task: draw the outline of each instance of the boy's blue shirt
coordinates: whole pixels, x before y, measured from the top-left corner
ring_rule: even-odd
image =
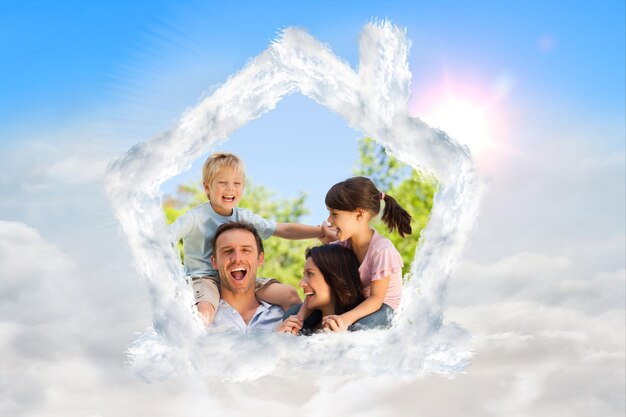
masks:
[[[176,220],[170,227],[171,241],[175,243],[183,239],[184,266],[185,274],[191,278],[210,275],[216,277],[217,271],[212,267],[210,259],[213,253],[212,241],[218,227],[222,224],[234,221],[243,221],[251,224],[256,228],[262,240],[272,236],[276,228],[276,222],[264,218],[246,209],[235,207],[231,216],[222,216],[214,211],[210,203],[207,202],[188,211]]]

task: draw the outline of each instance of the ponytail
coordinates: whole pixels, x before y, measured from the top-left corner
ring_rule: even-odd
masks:
[[[412,233],[411,222],[411,216],[393,197],[380,192],[371,180],[365,177],[353,177],[334,185],[328,192],[325,199],[326,206],[331,209],[347,211],[355,211],[358,207],[376,215],[380,212],[380,201],[384,199],[385,205],[382,217],[383,221],[391,231],[397,230],[401,237]]]
[[[392,197],[383,193],[381,198],[384,200],[385,204],[383,211],[382,220],[388,227],[389,231],[397,230],[400,236],[404,238],[406,234],[411,234],[412,232],[411,222],[412,218],[410,214]]]

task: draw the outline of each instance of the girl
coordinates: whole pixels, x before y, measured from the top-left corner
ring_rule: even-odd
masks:
[[[307,249],[303,277],[300,283],[306,297],[304,303],[308,312],[304,319],[295,314],[299,308],[292,309],[286,313],[286,319],[277,330],[280,332],[298,334],[309,334],[322,328],[322,318],[346,312],[353,309],[364,301],[359,273],[358,271],[359,265],[355,255],[351,250],[340,245],[324,245]]]
[[[354,328],[369,328],[390,325],[395,309],[399,306],[402,289],[402,270],[403,262],[401,256],[390,240],[379,234],[370,227],[370,222],[381,210],[381,200],[385,202],[382,219],[391,231],[397,231],[401,237],[412,233],[411,217],[407,211],[399,205],[395,199],[379,191],[370,179],[363,177],[354,177],[334,185],[328,192],[324,201],[330,213],[328,220],[333,227],[339,244],[349,248],[355,253],[359,263],[359,274],[366,299],[353,309],[342,313],[331,314],[323,318],[323,326],[333,331],[341,331],[354,324]],[[332,235],[333,230],[323,225],[326,236]]]

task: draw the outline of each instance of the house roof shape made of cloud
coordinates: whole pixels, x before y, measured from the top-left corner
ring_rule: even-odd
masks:
[[[167,232],[160,204],[159,188],[165,181],[189,168],[194,160],[224,141],[237,129],[275,108],[278,102],[290,93],[299,92],[341,116],[349,126],[376,140],[401,161],[431,173],[437,178],[439,186],[429,224],[423,232],[411,273],[415,276],[404,288],[402,301],[391,336],[381,340],[394,340],[393,334],[424,341],[440,332],[449,275],[473,224],[480,200],[482,185],[475,175],[469,151],[441,131],[434,129],[409,114],[408,107],[411,75],[408,64],[409,43],[404,30],[386,21],[367,24],[361,33],[359,65],[357,71],[323,44],[301,29],[288,28],[265,50],[194,107],[185,112],[176,126],[151,140],[138,144],[110,165],[106,180],[107,193],[133,254],[138,271],[146,278],[152,297],[155,331],[171,345],[185,345],[190,338],[202,337],[203,331],[198,321],[189,313],[190,293],[180,278],[178,262],[165,237]],[[424,352],[414,355],[413,372],[424,372]],[[385,343],[359,338],[372,349],[385,349]],[[399,371],[399,363],[392,358],[386,369]],[[348,361],[345,366],[355,366]]]

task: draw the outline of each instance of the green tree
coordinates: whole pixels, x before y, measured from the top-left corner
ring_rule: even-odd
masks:
[[[428,222],[433,202],[433,197],[437,187],[436,181],[432,178],[399,161],[395,157],[388,155],[387,150],[370,138],[364,138],[359,141],[359,161],[353,172],[357,175],[369,177],[381,191],[394,197],[412,216],[412,226],[413,234],[402,238],[396,232],[390,233],[385,224],[380,220],[380,216],[375,220],[373,225],[377,231],[391,240],[400,253],[404,262],[403,274],[406,274],[410,269],[421,232]]]

